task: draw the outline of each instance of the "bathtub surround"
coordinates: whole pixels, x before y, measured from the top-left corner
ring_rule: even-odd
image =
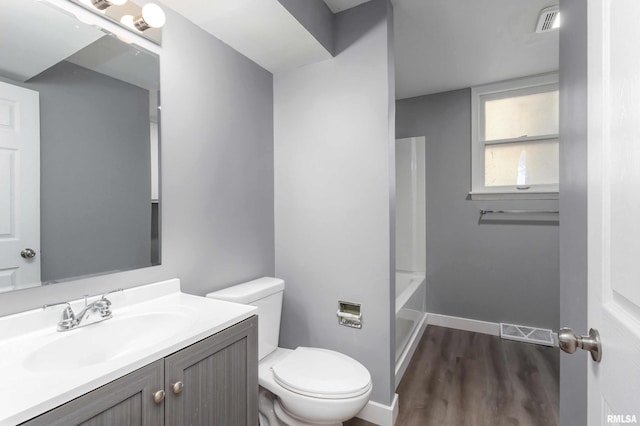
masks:
[[[273,96],[272,75],[170,9],[166,7],[167,23],[163,30],[163,45],[160,63],[162,93],[161,201],[162,265],[98,277],[3,294],[0,315],[17,312],[53,301],[74,299],[86,294],[97,294],[114,287],[133,287],[151,282],[180,277],[184,292],[203,295],[207,292],[260,276],[272,276],[274,272],[273,205]]]
[[[412,357],[426,327],[425,303],[426,299],[426,281],[425,272],[426,268],[425,195],[425,136],[400,139],[395,140],[395,180],[396,197],[395,226],[396,293],[395,310],[396,314],[395,325],[395,387],[397,388]]]
[[[416,273],[396,272],[396,298],[395,303],[396,309],[395,332],[395,387],[397,388],[407,368],[427,325],[427,315],[425,311],[426,289],[426,278],[424,273]]]
[[[395,267],[393,247],[394,223],[393,211],[394,166],[394,114],[393,57],[391,52],[392,12],[390,3],[385,0],[375,0],[335,15],[336,58],[274,75],[275,227],[276,275],[287,282],[281,332],[281,346],[292,348],[298,346],[314,346],[337,350],[355,358],[367,367],[373,378],[372,400],[389,407],[393,400],[395,354],[393,320],[395,313]],[[363,326],[361,330],[339,326],[336,317],[339,299],[362,303]]]
[[[470,188],[470,145],[471,101],[469,88],[397,101],[397,138],[426,135],[426,228],[427,312],[495,323],[506,322],[558,330],[559,251],[557,223],[549,222],[535,224],[514,222],[491,223],[479,221],[480,209],[498,210],[508,209],[557,210],[557,200],[505,201],[473,201],[466,199]]]
[[[425,212],[426,203],[425,198],[425,137],[415,137],[396,140],[396,270],[400,271],[425,273],[426,267],[426,244],[425,239],[426,235],[425,228],[426,223]]]

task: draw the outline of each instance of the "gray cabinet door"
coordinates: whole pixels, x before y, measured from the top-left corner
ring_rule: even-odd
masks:
[[[164,361],[160,360],[101,387],[23,424],[23,426],[126,426],[164,426],[164,403],[158,405],[153,402],[153,393],[163,388]]]
[[[258,362],[257,339],[257,317],[254,316],[213,336],[195,344],[165,358],[166,424],[173,426],[254,426],[258,424],[257,414],[258,388],[257,372]],[[173,393],[173,387],[178,382],[182,382],[182,390],[178,393]]]

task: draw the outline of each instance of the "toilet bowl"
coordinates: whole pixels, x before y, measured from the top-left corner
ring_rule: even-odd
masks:
[[[371,376],[367,369],[356,360],[339,352],[319,348],[299,347],[293,350],[277,347],[284,281],[276,278],[263,278],[208,294],[208,297],[258,306],[259,336],[259,364],[258,379],[260,388],[259,409],[261,426],[282,426],[341,425],[343,421],[353,418],[368,402],[372,389]]]
[[[372,388],[370,375],[366,368],[353,359],[341,353],[324,349],[300,347],[294,350],[279,348],[259,363],[259,385],[275,395],[283,413],[291,417],[285,424],[295,425],[310,424],[338,424],[355,416],[369,400]]]

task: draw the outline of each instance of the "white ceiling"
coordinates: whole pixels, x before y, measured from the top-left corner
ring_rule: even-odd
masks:
[[[225,43],[271,72],[275,73],[331,58],[331,54],[276,0],[163,0],[164,4],[170,7]]]
[[[557,0],[392,0],[394,7],[396,82],[396,95],[398,99],[462,88],[514,78],[558,70],[558,31],[541,34],[534,33],[540,9],[556,4]],[[164,3],[271,72],[276,73],[330,58],[329,52],[276,0],[163,0]],[[324,0],[334,13],[365,3],[370,0]]]
[[[396,80],[396,95],[398,99],[462,88],[519,77],[558,70],[558,31],[541,34],[535,34],[535,26],[541,9],[557,3],[555,0],[393,0],[394,8]]]

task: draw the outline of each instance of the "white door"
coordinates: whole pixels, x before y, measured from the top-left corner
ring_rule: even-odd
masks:
[[[589,116],[588,141],[588,254],[589,299],[588,308],[589,326],[599,330],[602,341],[602,360],[599,364],[590,362],[588,370],[589,425],[626,424],[640,423],[640,24],[640,0],[590,0],[588,6],[588,100]]]
[[[0,82],[0,292],[40,285],[40,147],[39,94],[37,92]]]

